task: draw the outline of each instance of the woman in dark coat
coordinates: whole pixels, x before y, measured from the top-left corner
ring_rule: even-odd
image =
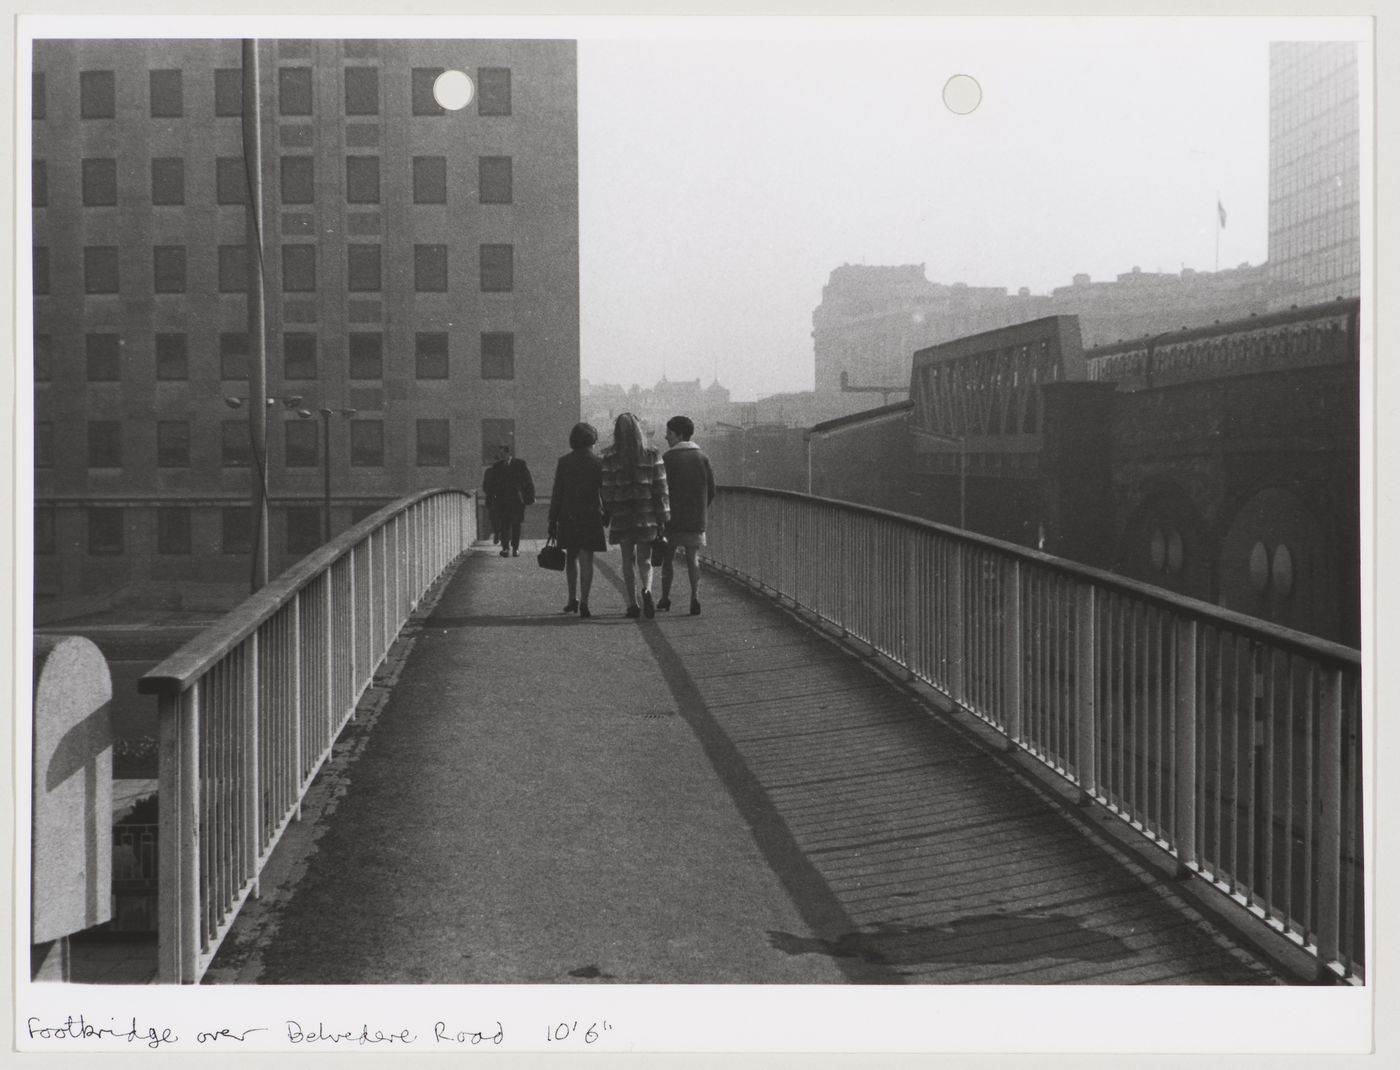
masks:
[[[628,600],[627,617],[654,617],[655,609],[651,594],[651,548],[670,516],[665,466],[657,449],[647,445],[645,433],[638,418],[633,413],[622,413],[616,418],[613,443],[602,456],[603,476],[602,496],[604,508],[610,515],[609,542],[621,547],[624,583]],[[642,606],[638,607],[636,597],[637,577],[634,572],[640,575]]]
[[[559,459],[554,478],[548,522],[548,532],[566,552],[566,580],[568,588],[568,601],[563,611],[567,613],[577,612],[581,618],[590,618],[589,599],[593,577],[593,553],[607,550],[604,532],[605,520],[601,498],[602,461],[591,449],[597,440],[597,430],[587,423],[579,423],[571,430],[569,441],[571,452]]]

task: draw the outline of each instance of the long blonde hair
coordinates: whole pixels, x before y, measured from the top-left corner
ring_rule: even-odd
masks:
[[[625,470],[635,471],[642,466],[645,447],[645,435],[639,420],[635,415],[625,411],[616,418],[614,428],[612,451],[619,460]]]

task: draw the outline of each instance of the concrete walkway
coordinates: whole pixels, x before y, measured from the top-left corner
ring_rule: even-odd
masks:
[[[503,560],[488,545],[468,555],[403,637],[263,878],[261,899],[246,906],[205,980],[210,983],[345,984],[676,983],[1272,983],[1263,963],[1231,945],[1160,875],[1086,829],[1083,818],[974,734],[945,723],[913,695],[786,612],[729,581],[706,574],[702,617],[688,617],[683,569],[675,610],[650,622],[624,619],[617,552],[601,557],[589,622],[562,613],[564,579],[535,567],[533,548]]]

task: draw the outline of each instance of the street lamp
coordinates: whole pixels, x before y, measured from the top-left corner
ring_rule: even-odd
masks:
[[[249,405],[249,437],[252,466],[256,469],[253,478],[252,513],[253,545],[251,587],[253,593],[267,584],[266,558],[268,485],[264,450],[259,449],[259,440],[265,438],[266,420],[265,411],[279,403],[304,419],[312,415],[310,411],[300,407],[303,399],[299,394],[280,398],[266,397],[264,406]],[[242,409],[250,398],[242,396],[226,396],[222,399],[227,407],[234,410]]]
[[[932,431],[915,426],[911,429],[916,436],[955,446],[958,452],[959,492],[959,527],[966,530],[966,438],[962,436]]]

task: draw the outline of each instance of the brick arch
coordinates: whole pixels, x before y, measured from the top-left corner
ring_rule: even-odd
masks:
[[[1210,601],[1214,592],[1215,543],[1200,512],[1185,489],[1173,480],[1161,479],[1153,482],[1126,521],[1118,537],[1114,569],[1122,574],[1178,593]]]

